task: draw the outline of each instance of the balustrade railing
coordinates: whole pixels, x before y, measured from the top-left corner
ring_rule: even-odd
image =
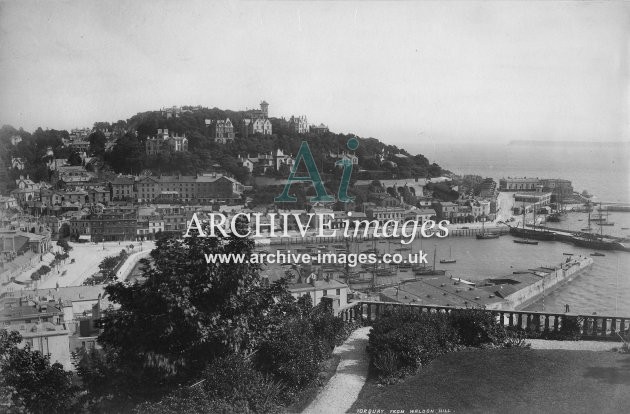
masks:
[[[630,317],[569,314],[571,313],[553,313],[526,311],[500,310],[485,310],[493,315],[502,326],[523,330],[532,333],[532,337],[539,335],[553,337],[555,333],[559,336],[566,335],[572,335],[579,339],[598,340],[620,340],[619,335],[627,335],[630,331]],[[340,310],[337,315],[345,321],[358,320],[368,325],[378,319],[380,315],[389,310],[405,308],[412,308],[418,312],[439,313],[448,313],[461,309],[455,307],[368,301],[360,301]]]

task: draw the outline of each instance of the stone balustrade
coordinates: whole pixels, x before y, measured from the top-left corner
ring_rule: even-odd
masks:
[[[583,315],[567,313],[553,313],[526,311],[498,310],[485,310],[493,315],[502,326],[525,330],[534,334],[562,334],[563,325],[569,324],[573,327],[572,332],[579,333],[579,338],[587,340],[620,340],[619,334],[627,334],[630,330],[630,317],[590,315]],[[338,316],[345,321],[359,320],[367,325],[379,318],[384,312],[400,308],[411,308],[419,312],[437,313],[441,312],[448,313],[462,308],[451,307],[369,301],[362,301],[354,303],[338,312]]]

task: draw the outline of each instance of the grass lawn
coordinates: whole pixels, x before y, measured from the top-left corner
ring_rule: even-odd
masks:
[[[608,352],[516,349],[499,349],[495,350],[469,350],[443,355],[424,368],[421,372],[397,384],[379,388],[373,380],[368,380],[350,412],[355,413],[362,409],[384,409],[387,414],[391,409],[404,410],[409,414],[411,410],[435,410],[432,412],[474,413],[630,413],[630,355]]]

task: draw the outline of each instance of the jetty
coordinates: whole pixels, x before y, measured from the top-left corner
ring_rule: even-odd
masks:
[[[630,203],[602,203],[601,207],[598,208],[598,211],[611,212],[630,212]]]
[[[517,271],[505,276],[472,281],[468,279],[449,276],[426,277],[407,280],[385,288],[380,293],[381,301],[415,304],[423,304],[440,306],[477,307],[498,310],[514,310],[525,307],[547,294],[561,285],[568,282],[594,263],[593,259],[586,256],[571,256],[560,263],[553,265],[545,265]]]

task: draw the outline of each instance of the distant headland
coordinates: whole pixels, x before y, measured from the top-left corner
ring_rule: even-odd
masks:
[[[630,141],[571,141],[549,140],[511,140],[508,145],[542,145],[546,146],[559,145],[569,145],[592,146],[613,146],[626,145],[630,144]]]

